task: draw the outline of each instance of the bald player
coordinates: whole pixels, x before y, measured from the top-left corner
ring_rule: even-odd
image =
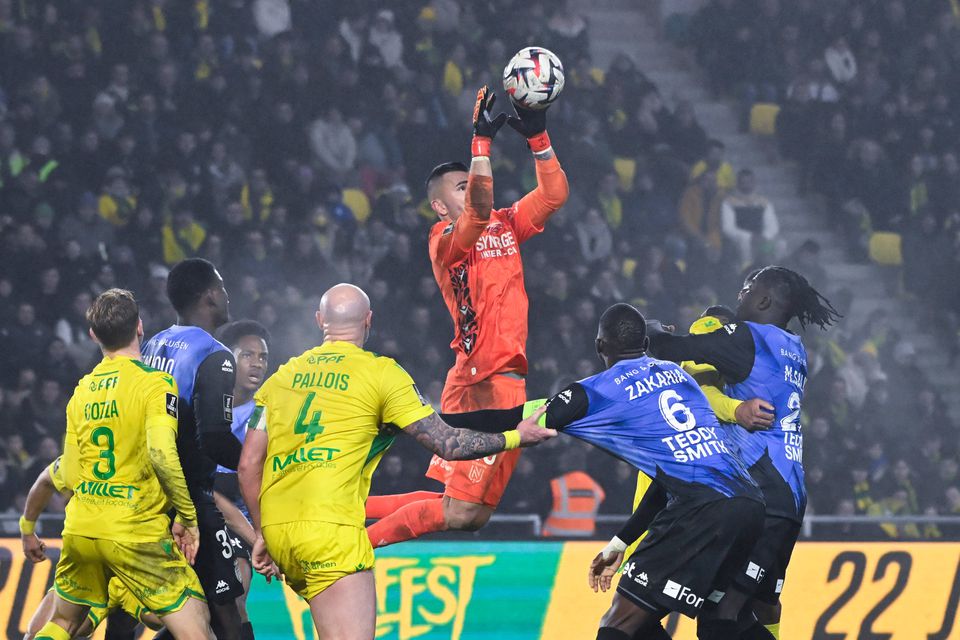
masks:
[[[257,392],[238,471],[241,489],[257,534],[252,560],[259,572],[273,557],[291,588],[307,601],[320,638],[369,640],[375,633],[376,599],[372,569],[375,555],[364,528],[364,506],[374,469],[398,433],[404,432],[438,455],[451,460],[474,459],[534,444],[557,435],[536,425],[536,415],[503,433],[482,433],[448,426],[421,397],[411,377],[393,360],[362,349],[371,329],[372,313],[368,297],[360,288],[342,283],[325,292],[315,318],[324,335],[323,343],[288,361]]]
[[[546,110],[534,111],[516,107],[517,117],[492,116],[493,95],[485,86],[478,94],[473,123],[472,159],[469,169],[459,161],[438,165],[426,180],[429,201],[439,220],[430,231],[429,250],[434,275],[454,324],[454,338],[451,344],[457,358],[446,379],[441,404],[443,412],[467,412],[481,409],[514,407],[525,402],[526,352],[528,301],[525,290],[520,247],[525,241],[542,232],[549,217],[563,206],[569,194],[568,183],[546,132]],[[371,497],[367,503],[367,517],[380,520],[368,528],[372,543],[378,547],[449,529],[474,531],[485,525],[496,508],[519,458],[519,451],[459,463],[435,455],[426,475],[445,484],[444,493],[425,492]],[[493,181],[490,157],[492,140],[504,122],[525,137],[533,156],[538,187],[507,208],[493,209]]]

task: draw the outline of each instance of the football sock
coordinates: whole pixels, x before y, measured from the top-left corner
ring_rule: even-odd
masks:
[[[773,636],[775,640],[780,640],[780,622],[774,624],[764,625],[768,632]]]
[[[774,637],[766,627],[758,622],[755,623],[742,632],[739,636],[740,640],[773,640]]]
[[[241,624],[241,640],[255,640],[252,623],[246,622]]]
[[[35,637],[35,640],[70,640],[71,636],[66,630],[51,621],[46,623],[40,630]]]
[[[736,640],[738,637],[743,638],[746,636],[738,636],[737,629],[737,622],[734,620],[714,620],[701,621],[698,625],[698,640]]]
[[[625,632],[613,627],[599,627],[596,638],[598,640],[630,640],[630,636]]]
[[[416,538],[428,533],[443,531],[447,529],[444,516],[443,501],[435,499],[429,499],[407,504],[367,528],[367,533],[374,548],[380,547]]]
[[[426,491],[416,491],[410,493],[390,495],[374,496],[368,496],[365,507],[367,519],[379,519],[384,518],[408,504],[416,502],[434,499],[439,499],[443,497],[442,493]]]

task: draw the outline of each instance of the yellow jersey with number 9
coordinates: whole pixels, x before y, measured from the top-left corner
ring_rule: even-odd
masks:
[[[423,400],[409,374],[391,358],[379,356],[347,342],[334,341],[325,343],[291,359],[266,381],[255,397],[255,407],[247,428],[267,431],[268,442],[260,496],[261,526],[304,521],[318,521],[362,527],[365,521],[364,503],[368,495],[373,470],[395,437],[382,426],[391,424],[401,429],[433,413],[432,407]]]
[[[74,495],[67,505],[63,533],[93,538],[130,542],[148,542],[169,538],[168,499],[161,486],[150,461],[147,444],[147,427],[163,426],[177,430],[178,388],[172,376],[149,367],[138,360],[126,357],[105,358],[87,375],[81,379],[67,407],[67,430],[64,450],[59,469]]]

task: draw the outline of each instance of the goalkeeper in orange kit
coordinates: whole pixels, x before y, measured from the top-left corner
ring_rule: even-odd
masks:
[[[569,191],[566,177],[555,155],[546,130],[546,110],[530,110],[515,105],[517,116],[493,115],[494,95],[485,87],[479,91],[473,118],[472,162],[469,168],[456,161],[436,166],[426,181],[428,199],[439,220],[430,231],[429,252],[435,277],[454,324],[454,338],[451,344],[457,360],[448,374],[440,406],[445,413],[514,407],[525,402],[526,352],[528,300],[525,292],[520,244],[543,231],[545,221],[565,204]],[[516,450],[472,461],[450,462],[434,456],[426,475],[444,483],[444,493],[423,491],[392,496],[371,496],[366,503],[367,518],[381,519],[367,529],[374,548],[445,530],[477,530],[488,521],[500,500],[519,457]],[[490,160],[492,141],[504,123],[525,137],[534,159],[538,187],[507,208],[493,210],[493,180]]]

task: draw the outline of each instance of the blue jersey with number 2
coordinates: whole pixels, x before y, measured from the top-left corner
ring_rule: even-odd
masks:
[[[800,337],[773,325],[747,322],[755,342],[755,357],[753,369],[747,379],[737,384],[727,386],[726,394],[737,399],[764,398],[775,407],[775,421],[770,429],[751,433],[736,425],[729,427],[745,464],[749,467],[754,465],[764,454],[768,454],[774,466],[792,491],[797,512],[802,514],[806,504],[806,495],[802,462],[802,436],[800,422],[801,407],[807,375],[807,356]]]

